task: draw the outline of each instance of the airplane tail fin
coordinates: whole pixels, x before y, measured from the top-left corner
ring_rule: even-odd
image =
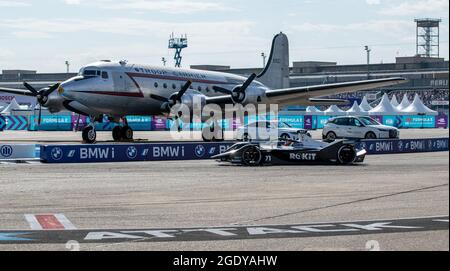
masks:
[[[258,75],[257,80],[272,89],[282,89],[289,88],[290,84],[289,79],[289,42],[287,37],[284,33],[280,33],[275,36],[273,40],[271,51],[267,64],[262,73]]]

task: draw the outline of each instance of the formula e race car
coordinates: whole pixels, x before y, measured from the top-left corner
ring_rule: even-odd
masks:
[[[269,142],[244,142],[238,143],[230,147],[227,151],[211,158],[220,160],[222,162],[229,162],[233,164],[248,166],[279,165],[318,165],[325,164],[346,165],[364,162],[365,157],[367,153],[365,149],[356,149],[354,141],[339,140],[332,143],[326,143],[314,140],[309,137],[302,137],[301,140],[291,140],[281,139]]]

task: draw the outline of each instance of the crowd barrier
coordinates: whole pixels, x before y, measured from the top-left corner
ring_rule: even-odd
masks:
[[[198,160],[209,159],[214,155],[218,154],[226,150],[234,142],[212,143],[195,142],[197,143],[180,143],[146,144],[86,145],[42,145],[40,151],[40,157],[42,162],[47,163],[83,163],[116,162],[151,161],[192,160]],[[358,143],[358,146],[366,149],[370,155],[381,154],[414,153],[423,152],[449,151],[449,138],[435,138],[433,139],[417,139],[395,140],[364,140]]]

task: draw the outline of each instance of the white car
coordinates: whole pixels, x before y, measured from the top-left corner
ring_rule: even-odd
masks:
[[[381,124],[377,121],[369,117],[340,117],[334,118],[329,120],[323,129],[322,136],[325,141],[331,142],[339,138],[352,139],[395,139],[399,138],[400,134],[399,130],[397,128],[384,125]]]
[[[311,137],[307,130],[303,129],[299,129],[293,128],[288,124],[283,122],[267,121],[257,121],[244,126],[238,128],[235,136],[237,140],[248,141],[256,140],[256,141],[276,139],[282,138],[286,139],[299,140],[302,136],[306,136]]]

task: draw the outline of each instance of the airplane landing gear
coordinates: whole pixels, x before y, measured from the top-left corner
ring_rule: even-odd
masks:
[[[114,141],[118,142],[123,141],[132,141],[133,139],[133,131],[132,129],[128,124],[125,118],[123,120],[125,126],[117,126],[113,129],[112,134]]]
[[[132,141],[133,139],[133,131],[129,126],[125,126],[121,128],[122,139],[126,141]]]
[[[133,135],[134,133],[131,127],[127,126],[121,127],[122,126],[117,126],[113,129],[112,134],[113,138],[115,142],[126,141],[132,141],[133,139]]]
[[[95,128],[92,126],[88,126],[84,128],[82,132],[82,136],[83,140],[85,143],[92,144],[96,142],[96,138],[97,136]]]
[[[118,126],[116,126],[112,131],[112,136],[114,140],[115,141],[117,142],[122,140],[122,127]]]

